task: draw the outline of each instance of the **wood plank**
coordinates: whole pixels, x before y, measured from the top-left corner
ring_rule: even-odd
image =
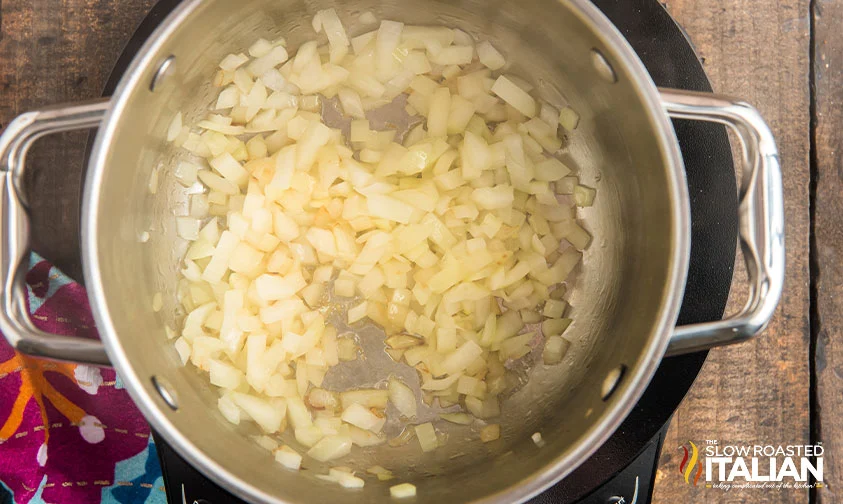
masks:
[[[700,376],[686,399],[675,415],[665,442],[658,472],[654,503],[693,502],[753,502],[802,503],[808,501],[808,490],[794,490],[771,493],[758,490],[724,492],[685,484],[678,471],[682,453],[681,446],[690,439],[699,444],[714,438],[722,444],[800,444],[809,442],[809,198],[809,51],[810,29],[808,0],[779,1],[769,0],[670,0],[665,3],[670,12],[687,31],[697,48],[716,91],[742,97],[757,107],[772,126],[781,152],[786,204],[787,277],[784,297],[768,330],[754,341],[734,347],[712,351]],[[745,299],[746,288],[737,285],[732,292],[732,311]]]
[[[156,0],[76,0],[60,2],[45,0],[3,0],[0,5],[0,127],[4,126],[17,114],[42,106],[94,98],[100,95],[113,65],[137,25]],[[37,142],[28,160],[29,168],[26,179],[30,193],[39,195],[32,199],[33,239],[35,249],[64,269],[74,278],[81,279],[78,218],[81,183],[82,162],[87,132],[77,132],[47,138]]]
[[[840,218],[843,207],[843,131],[843,68],[840,64],[843,53],[843,39],[840,35],[840,27],[843,22],[843,2],[821,1],[815,2],[814,23],[814,60],[813,71],[815,86],[815,146],[816,178],[814,235],[816,255],[815,285],[816,289],[815,361],[817,406],[815,410],[818,439],[824,442],[826,488],[817,491],[817,502],[824,503],[840,502],[843,492],[837,486],[843,483],[843,401],[840,394],[843,389],[843,282],[843,222]]]

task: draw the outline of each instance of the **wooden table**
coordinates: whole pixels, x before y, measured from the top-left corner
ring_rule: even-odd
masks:
[[[843,295],[843,241],[843,156],[843,0],[669,0],[663,3],[693,39],[716,90],[741,96],[759,108],[774,129],[781,151],[786,203],[787,275],[784,298],[766,334],[751,343],[712,352],[700,377],[673,419],[660,462],[655,495],[658,503],[701,502],[836,502],[837,483],[843,484],[843,398]],[[0,11],[0,127],[17,114],[38,106],[97,97],[122,47],[155,0],[1,0]],[[677,472],[682,443],[710,439],[731,443],[798,444],[822,441],[826,449],[826,488],[813,491],[722,493],[686,485]],[[26,184],[38,191],[33,210],[35,249],[79,279],[78,200],[84,133],[72,133],[39,141]],[[735,288],[732,306],[737,307],[745,295],[745,289]]]

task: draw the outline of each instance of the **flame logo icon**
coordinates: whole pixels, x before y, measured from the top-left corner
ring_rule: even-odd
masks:
[[[691,448],[690,452],[686,446],[682,447],[684,455],[679,467],[679,471],[683,476],[686,483],[695,485],[696,487],[702,472],[702,464],[699,458],[699,451],[696,445],[692,441],[688,441]],[[696,474],[692,477],[695,467],[696,469]]]

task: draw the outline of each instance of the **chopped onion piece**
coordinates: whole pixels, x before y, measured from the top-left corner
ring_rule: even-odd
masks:
[[[348,408],[351,404],[360,404],[368,408],[377,408],[382,409],[386,407],[389,395],[387,390],[364,389],[348,391],[341,393],[341,401],[344,409]]]
[[[211,167],[227,180],[242,187],[248,180],[249,174],[237,160],[230,154],[226,152],[210,161]]]
[[[362,447],[375,446],[380,445],[386,442],[386,437],[381,433],[377,433],[365,430],[348,424],[349,434],[352,439],[353,444]]]
[[[324,30],[328,38],[330,46],[330,59],[331,63],[339,63],[348,52],[349,40],[342,24],[334,8],[322,10],[317,13],[316,17],[321,18],[321,26]]]
[[[288,57],[288,54],[284,46],[278,45],[273,48],[266,54],[252,61],[247,68],[252,75],[263,75],[273,68],[287,61]]]
[[[177,233],[181,238],[190,241],[198,239],[200,227],[200,222],[196,219],[188,217],[176,217]]]
[[[377,22],[377,19],[371,11],[366,11],[360,14],[358,18],[358,22],[362,24],[373,24]]]
[[[414,427],[415,432],[422,450],[425,452],[430,452],[438,447],[438,439],[434,428],[432,424],[428,422]]]
[[[183,364],[186,364],[191,353],[191,347],[189,342],[183,337],[179,337],[174,344],[174,348],[175,348]]]
[[[249,57],[244,54],[240,53],[241,54],[229,54],[220,62],[219,66],[222,70],[229,71],[234,71],[242,65],[249,61]]]
[[[576,204],[580,207],[588,207],[592,206],[596,195],[596,190],[592,188],[580,185],[577,185],[574,189],[573,193]]]
[[[429,108],[427,125],[430,136],[437,137],[443,137],[447,135],[451,96],[447,87],[439,87],[431,96]]]
[[[270,434],[278,431],[286,413],[285,402],[275,403],[261,399],[257,397],[236,392],[232,392],[231,397],[235,404],[239,407],[260,426],[263,431]]]
[[[393,473],[389,470],[381,466],[377,465],[371,467],[367,469],[367,473],[373,474],[377,476],[380,481],[387,481],[394,478]]]
[[[500,185],[495,187],[485,188],[479,188],[474,190],[471,196],[472,200],[476,202],[479,207],[486,210],[490,210],[506,208],[511,206],[514,200],[514,196],[513,187],[506,185]]]
[[[350,325],[366,317],[368,312],[368,303],[365,301],[358,305],[348,310],[348,318],[347,320]]]
[[[301,466],[302,456],[293,449],[286,445],[282,445],[281,447],[273,451],[275,460],[285,467],[292,470],[299,470]]]
[[[163,301],[162,294],[158,292],[154,294],[152,301],[152,308],[154,312],[158,312],[162,309],[163,305]]]
[[[358,55],[368,47],[371,42],[375,40],[377,33],[377,29],[369,32],[362,34],[351,39],[351,43],[354,53]]]
[[[331,468],[328,475],[317,475],[317,478],[337,483],[346,488],[362,488],[365,484],[364,480],[355,476],[348,468]]]
[[[461,376],[460,374],[454,374],[447,377],[440,379],[431,379],[427,380],[423,383],[421,388],[424,390],[439,391],[447,389],[452,385],[458,381]]]
[[[148,184],[148,189],[149,193],[153,195],[157,193],[160,171],[160,167],[154,167],[151,172]]]
[[[356,118],[365,119],[365,113],[361,99],[358,93],[352,89],[343,87],[339,90],[338,95],[341,104],[346,115]]]
[[[407,427],[395,438],[388,441],[389,446],[394,447],[404,446],[415,437],[415,429]]]
[[[567,353],[567,352],[570,347],[570,342],[564,338],[558,335],[552,335],[547,338],[542,356],[545,365],[549,365],[558,364]]]
[[[350,474],[337,477],[337,481],[342,487],[347,488],[363,488],[365,484],[364,480]]]
[[[489,424],[481,429],[480,433],[480,437],[481,441],[485,443],[490,442],[496,440],[500,438],[500,424]]]
[[[470,46],[450,46],[442,49],[433,54],[430,55],[430,61],[438,65],[448,66],[449,65],[466,65],[471,63],[474,53],[474,48]]]
[[[500,408],[496,397],[492,397],[485,400],[485,401],[468,395],[465,399],[466,406],[470,413],[476,417],[483,419],[495,417],[500,415]]]
[[[257,58],[261,57],[267,54],[271,51],[273,47],[272,43],[266,40],[261,38],[256,41],[250,46],[249,51],[250,56]]]
[[[536,114],[536,102],[528,93],[517,85],[511,80],[504,76],[499,76],[490,90],[497,95],[507,103],[523,114],[528,117],[534,117]]]
[[[556,181],[561,179],[571,173],[571,170],[560,161],[555,158],[550,157],[534,165],[535,179],[542,181]]]
[[[402,416],[409,418],[415,417],[417,413],[417,399],[412,389],[400,381],[394,378],[390,378],[388,385],[389,399]]]
[[[551,299],[551,300],[546,301],[545,306],[542,313],[545,317],[552,318],[558,318],[562,317],[567,307],[567,302],[560,300],[555,300]]]
[[[377,33],[376,44],[376,59],[378,71],[382,73],[388,70],[392,66],[393,58],[393,52],[401,41],[401,34],[405,25],[399,22],[383,20]]]
[[[487,41],[483,41],[478,44],[476,48],[479,60],[483,65],[492,70],[498,70],[505,66],[506,62],[504,58],[499,51],[493,47],[491,43]]]
[[[172,142],[179,136],[182,130],[182,113],[178,112],[174,117],[171,122],[168,129],[167,136],[167,141]]]
[[[307,453],[311,457],[321,462],[337,459],[349,454],[351,450],[352,442],[350,437],[342,436],[328,436],[323,438],[312,447]]]
[[[398,222],[404,224],[408,224],[414,211],[413,207],[394,198],[385,195],[374,194],[367,196],[368,212],[371,216]]]
[[[559,336],[564,332],[571,323],[571,319],[566,319],[549,319],[542,322],[541,328],[544,335],[548,339],[553,336]]]
[[[391,497],[398,499],[410,498],[416,496],[416,487],[409,483],[402,483],[390,487],[390,493]]]
[[[230,393],[228,393],[218,398],[218,408],[220,412],[226,420],[235,425],[239,425],[241,420],[241,411],[231,398]]]
[[[559,118],[559,124],[568,131],[572,131],[576,129],[579,123],[580,118],[579,114],[569,107],[565,107],[560,111]]]
[[[358,403],[354,403],[345,409],[341,417],[343,421],[362,429],[374,432],[380,432],[386,422],[386,418],[382,416],[378,416],[374,414],[368,409]]]
[[[469,340],[463,344],[456,350],[445,358],[442,362],[442,371],[446,373],[453,374],[459,373],[466,369],[473,361],[483,353],[482,348],[473,341]]]

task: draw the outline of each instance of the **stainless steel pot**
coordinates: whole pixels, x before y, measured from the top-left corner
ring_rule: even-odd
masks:
[[[414,24],[445,24],[494,41],[515,64],[513,72],[533,81],[544,98],[574,102],[582,115],[581,127],[572,135],[569,156],[585,183],[599,187],[597,205],[582,214],[595,238],[571,294],[574,323],[567,333],[575,343],[561,366],[534,369],[528,384],[504,402],[503,440],[493,446],[461,441],[465,431],[452,430],[447,446],[427,455],[409,446],[398,449],[382,447],[357,455],[350,464],[364,468],[376,463],[392,468],[418,487],[417,502],[510,502],[526,500],[569,473],[614,431],[643,392],[662,357],[742,341],[759,333],[773,314],[781,294],[784,272],[783,208],[780,167],[775,142],[767,125],[750,105],[726,97],[656,89],[638,58],[617,30],[587,0],[445,1],[359,0],[334,4],[352,35],[363,31],[353,22],[362,11]],[[247,47],[255,38],[285,36],[293,48],[311,36],[309,18],[329,1],[252,0],[187,0],[161,24],[134,60],[111,99],[23,113],[0,136],[0,241],[0,272],[3,284],[0,329],[19,352],[46,358],[114,366],[150,423],[182,456],[216,482],[243,499],[262,502],[369,502],[388,499],[387,484],[371,480],[362,491],[347,491],[313,477],[325,468],[310,462],[302,473],[287,472],[272,461],[269,454],[246,437],[248,428],[229,425],[216,411],[216,393],[193,368],[183,368],[164,331],[166,324],[175,327],[175,280],[184,244],[175,236],[173,212],[185,207],[187,195],[164,168],[156,195],[147,189],[152,171],[169,165],[177,154],[164,140],[171,118],[180,110],[189,124],[206,110],[214,91],[207,82],[223,55]],[[23,275],[29,235],[25,196],[22,189],[25,155],[35,139],[52,132],[99,127],[88,170],[83,203],[83,257],[87,287],[103,342],[56,336],[37,330],[27,316]],[[747,264],[750,297],[741,313],[725,320],[674,329],[687,271],[690,241],[689,198],[679,149],[668,116],[717,122],[732,127],[743,145],[740,217],[741,244]],[[165,310],[153,312],[150,301],[156,292],[165,292]],[[547,444],[539,449],[529,437],[538,430]],[[151,241],[139,244],[138,234],[151,229]]]

